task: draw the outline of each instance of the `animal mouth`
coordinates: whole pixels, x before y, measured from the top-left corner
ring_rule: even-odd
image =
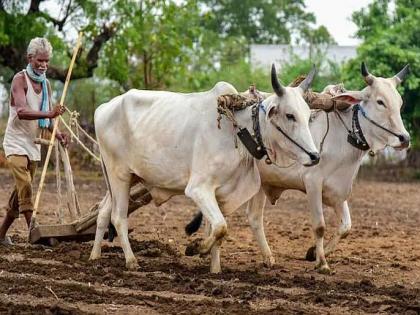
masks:
[[[320,159],[315,159],[317,160],[312,160],[309,162],[308,163],[304,163],[303,166],[308,167],[314,166],[318,164],[319,164]]]
[[[398,151],[403,151],[401,150],[408,149],[410,146],[410,144],[401,144],[397,146],[393,146],[392,148]]]

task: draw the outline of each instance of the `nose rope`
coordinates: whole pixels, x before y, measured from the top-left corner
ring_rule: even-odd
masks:
[[[307,150],[292,138],[278,126],[278,125],[271,121],[271,122],[277,130],[281,132],[287,139],[299,148],[307,154],[310,158],[312,160],[316,159],[316,156],[311,152],[310,152]]]
[[[400,141],[400,142],[404,142],[405,140],[404,136],[400,134],[398,134],[387,128],[382,126],[367,116],[367,115],[364,109],[358,104],[355,106],[358,106],[360,111],[361,112],[363,117],[369,121],[371,123],[381,129],[397,137]]]
[[[264,146],[259,128],[259,111],[260,109],[264,111],[264,113],[266,113],[266,109],[265,109],[262,100],[253,107],[254,126],[254,130],[257,140],[257,142],[266,155],[267,156],[266,163],[271,165],[272,161],[269,156],[268,151]],[[272,121],[270,121],[278,131],[283,134],[286,139],[287,139],[299,148],[304,152],[310,157],[311,161],[317,160],[317,156],[311,152],[305,149],[305,148],[292,138],[285,132],[281,129],[281,127],[276,124]]]
[[[365,138],[359,122],[359,118],[358,113],[360,111],[363,117],[371,123],[377,127],[397,137],[401,143],[405,141],[404,135],[398,134],[387,128],[382,126],[372,119],[368,117],[366,111],[359,105],[361,104],[357,104],[353,106],[353,113],[351,130],[347,127],[338,111],[334,111],[348,132],[348,136],[347,141],[353,146],[363,151],[369,150],[370,147]],[[374,151],[370,151],[369,154],[374,155]]]

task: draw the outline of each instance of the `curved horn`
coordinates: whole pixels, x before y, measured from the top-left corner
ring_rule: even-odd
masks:
[[[305,92],[311,85],[314,78],[316,74],[316,68],[314,64],[310,72],[306,77],[299,85],[300,88]]]
[[[403,69],[394,76],[396,78],[400,81],[398,82],[401,83],[409,73],[410,72],[410,68],[408,63],[407,65],[405,65]]]
[[[272,64],[271,75],[271,81],[273,89],[277,96],[281,97],[284,95],[285,91],[284,87],[282,86],[278,80],[276,70],[274,63]]]
[[[365,63],[366,62],[362,62],[361,67],[361,71],[362,75],[364,78],[365,82],[369,85],[371,85],[373,82],[373,77],[369,72]]]

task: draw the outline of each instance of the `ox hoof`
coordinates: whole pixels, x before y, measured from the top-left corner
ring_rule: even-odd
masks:
[[[210,268],[210,273],[214,274],[218,274],[221,273],[221,269],[220,266],[215,268]]]
[[[90,262],[91,261],[99,260],[101,258],[101,254],[97,255],[99,254],[91,254],[89,258]]]
[[[328,265],[324,265],[322,266],[321,266],[317,268],[316,268],[318,272],[318,273],[327,275],[331,275],[332,273],[332,272]]]
[[[310,247],[307,251],[305,258],[308,261],[316,261],[316,248],[317,247],[314,246]]]
[[[271,257],[264,258],[264,259],[263,263],[264,267],[269,268],[273,268],[275,264],[275,260],[273,256],[269,256]]]
[[[202,240],[203,239],[200,238],[196,239],[186,246],[185,255],[188,256],[195,256],[200,254],[200,249],[202,241]]]
[[[138,269],[139,267],[139,266],[136,259],[132,259],[134,260],[130,260],[126,262],[126,267],[128,270],[132,270],[133,271]]]

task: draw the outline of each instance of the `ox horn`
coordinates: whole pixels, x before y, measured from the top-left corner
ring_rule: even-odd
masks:
[[[401,83],[409,73],[410,72],[410,68],[408,63],[407,65],[405,65],[403,69],[394,76],[399,82],[397,83]]]
[[[311,85],[314,78],[316,74],[316,68],[314,64],[311,70],[304,80],[299,84],[299,86],[304,92],[308,90],[308,89]]]
[[[271,81],[273,89],[277,96],[281,97],[283,96],[285,92],[285,88],[282,86],[278,80],[277,75],[276,69],[274,63],[272,64],[271,75]]]
[[[363,76],[366,83],[366,84],[371,85],[372,85],[373,81],[373,77],[374,78],[372,74],[370,74],[365,63],[366,62],[362,62],[361,66],[361,70],[362,76]]]

